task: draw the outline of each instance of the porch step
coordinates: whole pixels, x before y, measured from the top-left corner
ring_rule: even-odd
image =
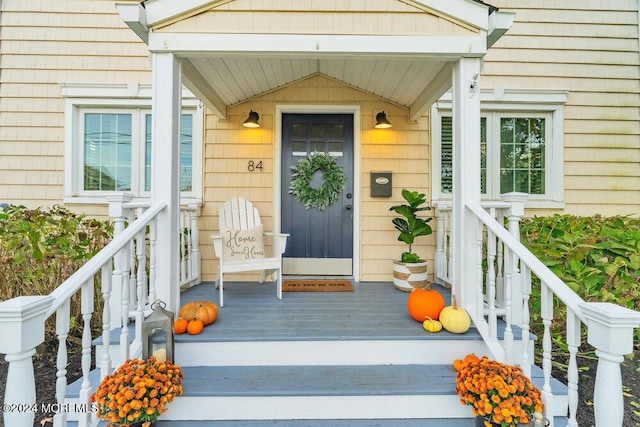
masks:
[[[229,283],[225,290],[225,303],[216,322],[198,335],[180,335],[176,337],[176,363],[182,367],[184,375],[184,394],[173,401],[158,427],[224,426],[233,427],[289,426],[294,427],[422,427],[470,427],[474,425],[470,409],[460,404],[455,389],[455,373],[451,362],[469,353],[488,354],[487,346],[474,328],[461,335],[447,333],[429,334],[406,313],[407,294],[386,283],[356,283],[354,292],[328,293],[286,293],[281,301],[275,298],[274,284]],[[182,292],[181,302],[205,299],[216,302],[217,293],[210,282]],[[567,414],[566,387],[553,380],[555,415]],[[74,403],[81,385],[80,380],[68,387],[67,402]],[[112,355],[118,355],[119,330],[110,337]],[[543,381],[541,369],[533,368],[534,383],[541,388]],[[102,342],[96,340],[96,360],[102,360]],[[91,372],[91,385],[99,384],[99,372]],[[449,290],[438,288],[449,302]],[[555,426],[566,426],[566,419]]]
[[[310,420],[254,420],[232,421],[228,420],[222,421],[156,421],[153,427],[476,427],[474,418],[440,419],[426,419],[372,419],[360,420],[356,419]],[[554,427],[567,427],[567,422],[566,418],[556,417],[554,420]],[[78,423],[70,422],[67,427],[76,427]],[[106,427],[106,422],[101,422],[98,427]]]
[[[215,421],[232,420],[241,421],[246,420],[383,419],[459,419],[471,417],[470,409],[460,404],[455,389],[455,372],[451,365],[304,366],[183,367],[184,383],[184,393],[171,404],[162,420],[202,420]],[[556,397],[554,413],[560,415],[566,412],[566,393],[563,385],[554,380],[551,387]],[[68,403],[74,403],[82,381],[77,381],[68,388]],[[541,388],[543,380],[541,369],[535,369],[532,373],[534,384]],[[98,373],[94,372],[90,381],[98,380]]]

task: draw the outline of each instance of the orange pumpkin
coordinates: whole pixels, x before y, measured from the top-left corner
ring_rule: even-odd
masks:
[[[188,322],[187,329],[188,334],[195,335],[201,333],[204,327],[204,325],[202,321],[197,319],[196,320],[192,320]]]
[[[217,319],[218,313],[218,307],[215,303],[208,301],[193,301],[183,305],[178,314],[179,317],[187,320],[187,321],[199,319],[204,325],[208,325],[212,323]]]
[[[417,288],[410,293],[407,302],[407,308],[410,316],[415,320],[421,323],[425,321],[426,318],[430,318],[438,321],[440,313],[445,306],[445,302],[443,297],[438,291],[431,289],[425,289]]]
[[[185,319],[181,318],[177,318],[174,322],[174,333],[177,334],[182,334],[186,332],[187,331],[188,321]]]

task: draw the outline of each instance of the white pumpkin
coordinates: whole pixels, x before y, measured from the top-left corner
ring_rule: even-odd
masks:
[[[471,320],[469,315],[464,308],[457,307],[457,305],[455,296],[452,296],[453,305],[443,308],[440,314],[439,320],[444,329],[452,333],[461,334],[466,332],[470,328]]]

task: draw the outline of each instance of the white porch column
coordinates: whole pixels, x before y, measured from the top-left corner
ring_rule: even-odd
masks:
[[[477,282],[476,260],[477,256],[476,240],[477,222],[465,209],[466,204],[480,204],[480,118],[479,79],[481,63],[480,58],[461,58],[455,65],[452,73],[453,111],[453,166],[452,257],[453,261],[452,282],[452,291],[457,297],[459,304],[469,310],[473,310],[472,316],[482,316],[482,306],[478,307],[474,298]]]
[[[178,233],[180,217],[180,189],[179,182],[180,160],[181,73],[180,63],[173,53],[152,53],[153,63],[152,141],[152,203],[165,202],[167,207],[157,215],[157,235],[156,246],[157,250],[156,269],[156,297],[165,302],[167,310],[177,312],[179,301],[179,256]]]

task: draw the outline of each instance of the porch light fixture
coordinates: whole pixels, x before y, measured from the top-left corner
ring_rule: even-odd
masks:
[[[376,116],[376,123],[374,127],[378,129],[384,129],[391,128],[392,126],[390,122],[388,120],[384,111],[380,111]]]
[[[248,117],[243,123],[243,126],[249,128],[259,128],[260,124],[258,123],[259,119],[259,115],[256,111],[250,110]]]

